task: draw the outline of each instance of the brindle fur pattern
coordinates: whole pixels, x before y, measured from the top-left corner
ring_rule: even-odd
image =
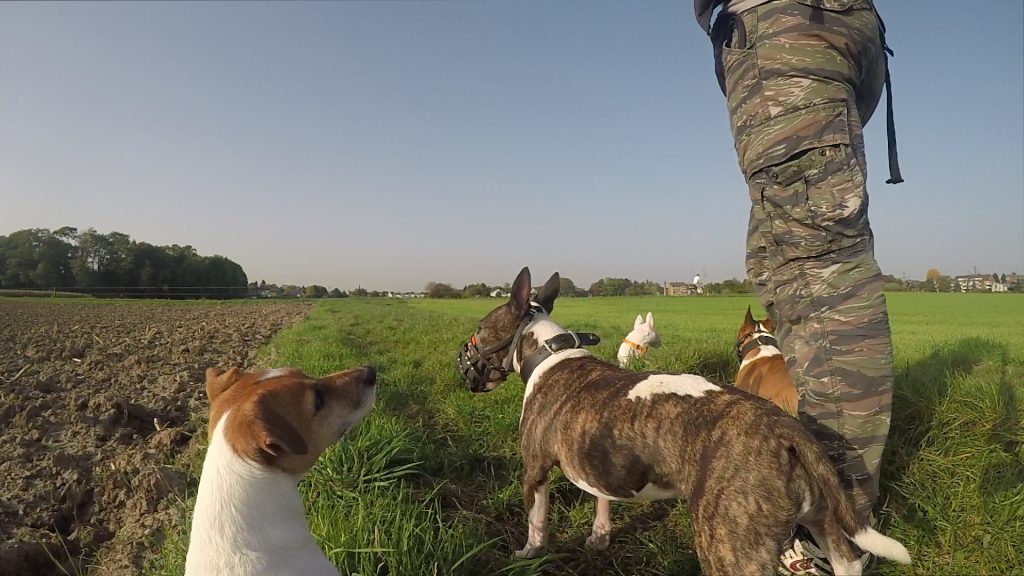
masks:
[[[645,398],[627,398],[632,388],[655,373],[633,373],[590,356],[561,360],[530,378],[521,425],[521,442],[524,464],[523,495],[530,522],[528,545],[517,555],[534,557],[546,543],[548,478],[551,468],[558,465],[573,483],[596,495],[629,500],[646,488],[657,488],[656,498],[682,497],[689,501],[696,551],[705,575],[772,575],[784,544],[799,520],[844,559],[853,561],[857,556],[842,531],[853,535],[863,527],[855,518],[850,504],[820,446],[810,437],[797,419],[791,418],[765,400],[724,385],[697,395],[658,393]],[[477,338],[486,345],[508,337],[526,317],[529,306],[529,271],[525,267],[515,281],[511,300],[488,314],[478,327]],[[559,289],[556,273],[534,299],[550,313]],[[516,358],[523,359],[540,345],[529,326],[521,339]]]

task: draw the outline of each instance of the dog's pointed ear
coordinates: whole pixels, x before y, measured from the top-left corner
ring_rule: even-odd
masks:
[[[285,454],[304,455],[308,453],[308,447],[303,436],[282,414],[273,407],[273,399],[268,395],[263,395],[258,401],[255,416],[252,421],[258,448],[272,456],[280,456]]]
[[[646,318],[646,323],[649,327],[653,329],[655,325],[654,320],[654,318],[652,312],[648,312]]]
[[[529,308],[530,295],[531,289],[531,275],[528,267],[524,267],[519,273],[513,283],[511,290],[510,303],[515,314],[521,317],[525,316]]]
[[[554,302],[558,296],[560,291],[560,276],[558,272],[554,272],[552,275],[537,294],[535,301],[539,304],[549,313],[553,310]]]
[[[752,307],[748,306],[743,324],[741,330],[753,331],[756,325],[752,315],[751,308]]]
[[[776,324],[770,313],[767,318],[762,322],[764,328],[773,334],[775,334]]]
[[[644,323],[644,319],[643,316],[638,314],[634,322],[634,329],[638,328]]]
[[[206,370],[206,389],[207,395],[211,403],[234,384],[240,379],[240,368],[234,367],[226,371],[220,368],[211,367]]]

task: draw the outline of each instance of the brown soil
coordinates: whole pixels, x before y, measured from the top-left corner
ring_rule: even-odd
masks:
[[[283,327],[303,318],[312,307],[310,302],[183,303],[0,300],[0,576],[61,573],[135,574],[148,553],[163,540],[159,528],[173,512],[172,502],[186,493],[187,475],[170,465],[200,444],[191,442],[208,409],[203,386],[207,366],[256,366],[256,351]]]

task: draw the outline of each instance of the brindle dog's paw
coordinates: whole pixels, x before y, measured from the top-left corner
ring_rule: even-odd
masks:
[[[603,551],[608,549],[610,544],[610,533],[605,533],[601,534],[593,533],[586,539],[585,546],[587,550],[594,551]]]
[[[517,559],[531,559],[539,557],[543,551],[543,547],[533,546],[532,547],[528,542],[523,549],[514,552],[514,557]]]

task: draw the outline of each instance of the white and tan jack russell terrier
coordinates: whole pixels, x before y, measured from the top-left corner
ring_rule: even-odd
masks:
[[[247,372],[209,368],[206,374],[206,387],[211,406],[208,449],[205,458],[194,511],[185,570],[186,576],[338,575],[337,569],[326,557],[311,534],[297,485],[304,473],[312,467],[319,455],[362,419],[371,408],[375,398],[376,371],[369,366],[314,379],[293,368]]]

